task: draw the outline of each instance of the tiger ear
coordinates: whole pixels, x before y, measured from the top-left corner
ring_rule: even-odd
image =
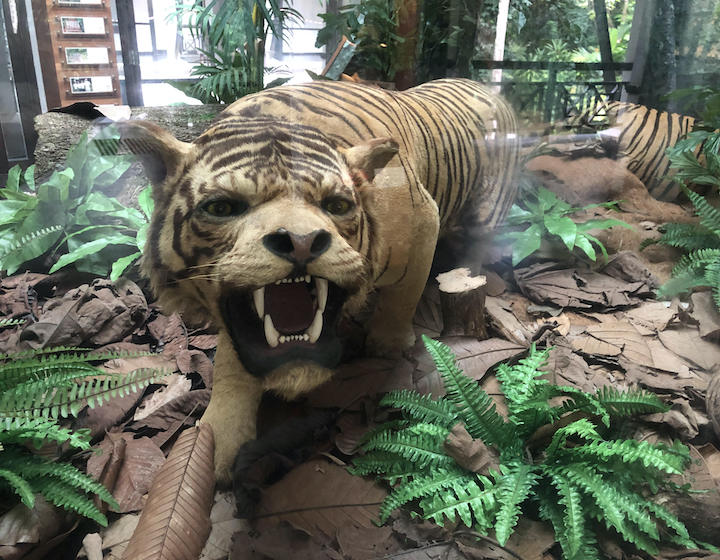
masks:
[[[381,137],[379,138],[374,138],[368,141],[350,148],[341,150],[345,158],[352,177],[356,185],[361,184],[366,181],[371,182],[374,178],[377,172],[386,166],[393,156],[398,153],[399,147],[398,143],[390,137]]]
[[[161,184],[167,176],[172,175],[178,170],[184,156],[191,149],[192,144],[177,140],[170,132],[158,125],[148,121],[137,120],[135,121],[125,121],[117,123],[121,136],[121,143],[131,152],[139,157],[145,169],[147,176],[156,186]]]

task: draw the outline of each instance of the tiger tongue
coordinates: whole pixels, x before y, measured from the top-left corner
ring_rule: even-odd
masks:
[[[271,316],[274,327],[282,334],[300,333],[306,330],[312,323],[315,313],[313,299],[308,288],[310,286],[302,281],[292,283],[273,284],[265,286],[265,312]]]

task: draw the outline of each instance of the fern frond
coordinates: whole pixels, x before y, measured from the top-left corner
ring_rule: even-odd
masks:
[[[85,450],[90,448],[90,440],[89,431],[81,429],[73,430],[59,426],[56,420],[45,418],[30,418],[7,416],[0,415],[0,442],[7,444],[19,444],[29,441],[34,441],[38,447],[45,441],[53,441],[59,444],[69,443],[72,447]],[[9,449],[3,452],[8,453]]]
[[[351,474],[359,476],[364,476],[370,474],[376,474],[389,481],[390,484],[395,484],[398,480],[404,481],[420,473],[418,468],[409,461],[400,457],[393,453],[374,451],[354,458],[352,466],[348,469]]]
[[[68,463],[48,461],[40,457],[26,453],[17,453],[9,458],[3,457],[1,463],[3,467],[16,472],[21,472],[26,479],[31,480],[50,477],[57,479],[70,487],[88,493],[93,493],[110,505],[117,506],[117,503],[110,492],[103,485]]]
[[[56,505],[65,509],[73,511],[97,522],[103,527],[107,527],[107,519],[98,508],[91,500],[75,491],[72,487],[63,482],[56,479],[45,478],[47,479],[37,479],[35,483],[36,489],[47,499]]]
[[[516,405],[523,405],[532,397],[539,386],[545,386],[549,384],[546,372],[541,371],[547,364],[549,349],[538,351],[534,343],[530,347],[528,356],[522,359],[516,364],[512,366],[502,363],[496,368],[496,375],[501,384],[501,388],[511,410]]]
[[[482,439],[485,444],[502,448],[514,439],[512,426],[506,423],[496,410],[495,405],[489,395],[481,388],[477,382],[465,376],[461,370],[457,367],[453,353],[449,347],[424,335],[423,340],[428,351],[432,356],[444,382],[448,398],[456,405],[459,417],[464,421],[467,430],[474,439]]]
[[[652,501],[648,501],[645,506],[658,520],[662,521],[667,528],[675,532],[675,535],[670,537],[675,543],[688,548],[699,548],[696,542],[691,538],[685,525],[681,521],[662,506]]]
[[[86,404],[92,408],[115,397],[121,397],[136,391],[168,373],[157,370],[144,368],[135,370],[127,374],[108,374],[94,367],[91,371],[82,369],[80,374],[74,371],[69,371],[62,374],[52,375],[45,379],[19,386],[3,393],[0,397],[0,416],[60,418],[59,417],[75,416]],[[91,379],[80,383],[68,382],[79,377],[84,378],[89,374],[103,375],[105,379]],[[48,382],[54,382],[55,388],[41,391]]]
[[[610,426],[610,414],[594,395],[585,392],[580,389],[568,386],[553,386],[553,391],[549,393],[548,398],[563,397],[570,397],[554,410],[556,417],[577,411],[582,411],[599,418],[602,423],[606,426]]]
[[[9,484],[12,489],[20,498],[23,504],[24,504],[29,508],[33,508],[35,502],[35,498],[33,490],[30,484],[22,477],[13,471],[5,468],[0,468],[0,478],[5,479]],[[0,458],[0,466],[4,463]]]
[[[602,439],[596,428],[588,419],[582,418],[567,425],[557,430],[553,435],[553,437],[545,452],[548,459],[552,461],[561,449],[565,449],[565,444],[568,437],[573,436],[577,436],[583,439],[594,441]]]
[[[687,271],[672,277],[657,290],[657,298],[668,300],[677,295],[689,292],[697,287],[707,286],[707,282],[700,268]]]
[[[610,386],[603,386],[597,390],[596,397],[599,403],[613,416],[622,417],[660,412],[667,412],[670,407],[664,403],[661,399],[651,392],[641,389],[630,389],[625,391],[621,391],[614,387]]]
[[[390,392],[383,397],[380,402],[380,406],[392,407],[400,409],[411,419],[419,422],[428,423],[435,423],[449,429],[458,422],[457,413],[455,408],[452,403],[444,399],[433,399],[431,395],[421,395],[415,391],[407,390],[397,390]]]
[[[36,240],[60,231],[63,229],[63,225],[55,225],[53,226],[45,227],[25,235],[20,238],[13,241],[13,243],[0,252],[0,261],[14,252],[25,248],[30,243]],[[2,263],[0,262],[0,270],[4,269]]]
[[[677,223],[669,223],[664,226],[664,230],[660,238],[652,241],[681,249],[690,250],[717,247],[720,245],[720,238],[706,228],[695,224]]]
[[[582,497],[575,485],[552,470],[549,471],[551,482],[558,492],[559,498],[558,502],[563,508],[562,520],[558,519],[557,534],[563,537],[560,541],[564,558],[568,560],[582,558],[578,555],[588,546],[585,524],[585,515],[581,502]]]
[[[658,445],[654,445],[646,441],[627,440],[607,441],[601,441],[595,440],[582,445],[566,449],[568,453],[589,459],[593,458],[598,461],[605,461],[616,458],[620,459],[626,463],[641,463],[646,467],[651,467],[670,474],[682,474],[687,462],[686,457],[672,453],[668,448],[664,449]]]
[[[720,309],[720,260],[710,264],[706,268],[704,276],[707,285],[711,286],[712,290],[713,298],[717,307]]]
[[[439,525],[445,526],[445,519],[454,522],[458,519],[468,527],[474,527],[481,532],[485,532],[493,526],[494,513],[497,508],[497,497],[498,485],[488,478],[475,475],[468,473],[466,479],[460,484],[453,485],[450,489],[438,491],[420,500],[419,504],[423,512],[423,517],[432,520]]]
[[[688,198],[691,200],[700,218],[700,224],[709,230],[717,236],[720,236],[720,210],[709,203],[705,197],[691,190],[683,185],[683,190]]]
[[[419,476],[408,482],[393,489],[383,502],[379,511],[380,522],[384,523],[389,517],[392,511],[413,500],[426,496],[431,496],[442,490],[464,484],[468,478],[468,471],[455,466],[450,467],[441,467],[434,469],[424,476]]]
[[[607,485],[603,479],[587,465],[577,463],[557,465],[556,469],[558,474],[568,480],[584,493],[591,497],[601,512],[601,516],[607,526],[616,529],[619,533],[624,535],[626,522],[624,512],[618,507],[618,494],[612,486]]]
[[[521,512],[521,506],[538,480],[538,474],[533,470],[533,466],[525,463],[506,465],[503,469],[503,476],[498,486],[497,498],[499,503],[499,507],[496,516],[495,529],[498,542],[504,546],[511,534]]]
[[[444,452],[443,443],[449,432],[447,428],[425,423],[420,423],[395,432],[382,432],[370,438],[365,444],[364,448],[369,451],[380,451],[393,454],[414,464],[419,470],[430,466],[435,467],[452,467],[456,462]]]
[[[672,275],[674,276],[690,272],[690,273],[704,269],[705,266],[720,260],[720,249],[716,248],[703,248],[691,252],[681,257],[672,269]]]

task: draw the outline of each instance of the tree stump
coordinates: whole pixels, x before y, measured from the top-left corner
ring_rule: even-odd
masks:
[[[708,386],[706,396],[706,407],[707,413],[711,420],[712,426],[717,438],[720,439],[720,376],[716,374],[711,378]]]
[[[482,339],[487,339],[485,320],[486,277],[482,275],[472,276],[468,268],[458,268],[445,273],[439,274],[436,278],[439,283],[440,299],[443,321],[442,336],[455,335],[473,336]]]

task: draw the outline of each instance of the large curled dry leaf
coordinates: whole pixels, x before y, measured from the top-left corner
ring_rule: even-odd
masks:
[[[380,504],[387,494],[386,490],[372,481],[351,474],[344,468],[323,459],[313,459],[302,464],[292,470],[280,481],[269,488],[264,492],[257,511],[257,529],[263,531],[283,521],[287,521],[294,527],[310,535],[324,534],[334,539],[339,528],[348,526],[374,528],[373,521],[378,518]]]
[[[213,500],[214,480],[214,466],[213,462],[214,442],[211,427],[202,424],[184,431],[175,444],[167,460],[156,476],[138,525],[122,557],[127,560],[195,560],[199,557],[211,528],[209,514]]]

